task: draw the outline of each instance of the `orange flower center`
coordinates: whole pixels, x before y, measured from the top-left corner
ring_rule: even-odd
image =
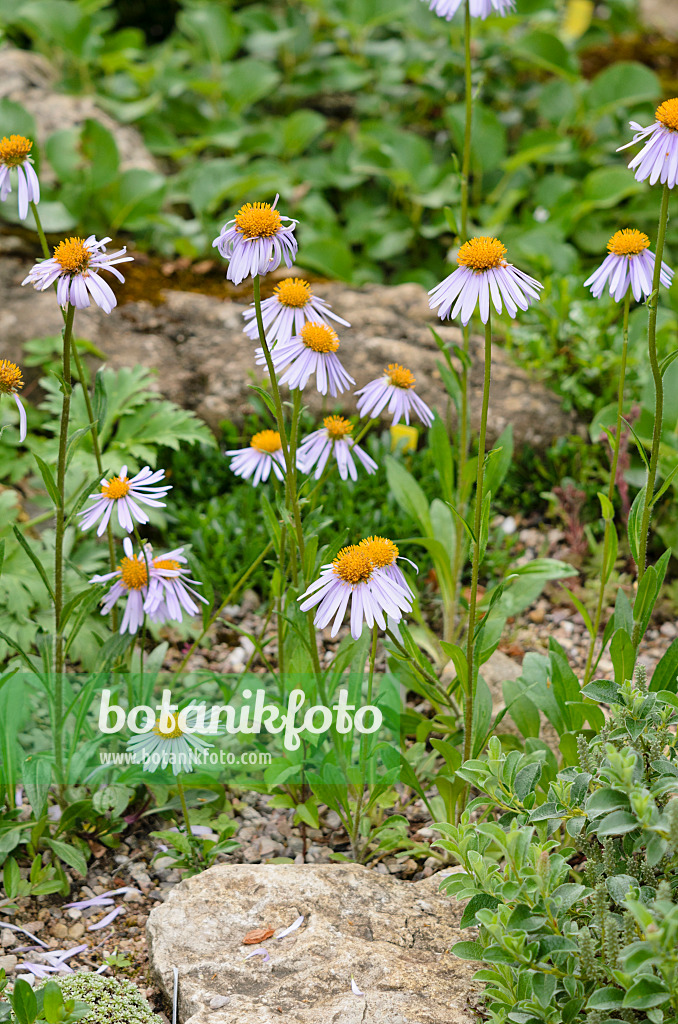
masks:
[[[466,266],[477,272],[483,272],[501,266],[505,263],[506,248],[498,239],[490,237],[477,237],[469,240],[462,245],[457,256],[457,261],[460,266]]]
[[[280,434],[276,431],[270,429],[266,429],[255,434],[252,438],[250,443],[251,447],[259,451],[271,454],[281,449],[281,443]]]
[[[153,559],[153,565],[156,569],[173,570],[180,570],[181,566],[180,563],[172,559]]]
[[[397,387],[405,389],[413,388],[415,384],[415,378],[411,371],[398,364],[389,364],[385,372],[391,384]]]
[[[340,550],[333,562],[333,572],[344,583],[354,586],[368,581],[373,573],[373,563],[366,551],[357,545],[350,545]]]
[[[296,308],[302,308],[311,300],[311,290],[310,283],[302,279],[296,278],[288,278],[275,287],[274,293],[279,303],[285,306]]]
[[[146,565],[144,558],[134,555],[130,558],[125,556],[120,563],[119,568],[121,575],[121,582],[124,587],[129,590],[140,590],[147,585],[148,575]]]
[[[630,256],[637,255],[645,249],[649,247],[650,241],[647,235],[636,229],[622,229],[614,234],[607,243],[607,247],[609,252],[617,256]]]
[[[353,429],[353,425],[350,421],[343,417],[338,415],[331,415],[324,418],[323,424],[331,439],[335,440],[339,440],[351,434]]]
[[[379,567],[385,567],[394,563],[399,555],[399,550],[393,541],[387,538],[376,536],[372,536],[360,541],[359,548],[366,552],[373,565]]]
[[[656,120],[662,124],[667,128],[674,131],[678,131],[678,98],[672,98],[661,103],[657,109],[655,115]]]
[[[309,348],[316,352],[323,353],[335,352],[339,346],[339,339],[335,331],[330,327],[325,324],[318,322],[307,322],[301,329],[300,335],[304,344]]]
[[[4,359],[0,361],[0,393],[10,394],[15,393],[23,386],[22,372],[17,365]]]
[[[87,248],[83,239],[78,237],[72,237],[59,243],[54,250],[54,257],[65,272],[74,274],[86,271],[89,265],[91,257],[91,251]]]
[[[13,134],[8,139],[5,135],[0,141],[0,164],[10,167],[17,166],[23,163],[29,155],[33,143],[25,137]]]
[[[172,723],[172,728],[168,731],[166,731],[161,728],[161,720],[157,719],[152,731],[156,735],[164,739],[175,739],[183,737],[183,733],[178,724],[177,719],[173,714],[169,713],[167,717],[169,720],[167,724]]]
[[[115,500],[121,499],[129,493],[130,486],[129,478],[117,476],[110,479],[101,487],[101,493],[108,498]]]
[[[235,229],[246,238],[270,238],[275,236],[282,227],[280,214],[267,203],[248,203],[242,206],[235,218]]]

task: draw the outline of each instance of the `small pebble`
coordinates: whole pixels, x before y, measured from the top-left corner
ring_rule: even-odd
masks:
[[[209,1003],[210,1009],[219,1009],[226,1005],[230,1002],[230,998],[222,995],[218,995],[213,997]]]

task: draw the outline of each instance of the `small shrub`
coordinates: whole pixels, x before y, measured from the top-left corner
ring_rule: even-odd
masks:
[[[442,883],[447,892],[468,900],[461,926],[480,925],[478,940],[457,943],[452,951],[461,958],[484,962],[476,977],[486,983],[485,997],[491,1021],[521,1024],[601,1024],[618,1020],[669,1024],[678,1020],[678,741],[676,735],[678,699],[668,691],[647,692],[642,670],[631,683],[596,682],[583,691],[605,688],[599,697],[611,705],[610,719],[589,745],[580,737],[580,766],[563,769],[548,787],[545,801],[537,790],[542,762],[516,751],[504,754],[496,737],[490,741],[487,761],[467,761],[458,774],[484,794],[467,806],[459,826],[438,825],[445,837],[438,844],[453,854],[466,870]],[[498,821],[477,821],[478,809],[502,811]]]
[[[158,1024],[159,1019],[143,996],[132,982],[86,972],[78,972],[58,979],[57,982],[65,998],[85,1001],[92,1010],[83,1018],[84,1024]]]

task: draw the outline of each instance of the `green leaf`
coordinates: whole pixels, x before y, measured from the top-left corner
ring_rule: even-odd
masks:
[[[64,998],[61,990],[56,982],[48,980],[42,989],[43,1001],[43,1011],[47,1024],[57,1024],[63,1017]]]
[[[605,986],[593,992],[587,1004],[587,1009],[606,1010],[613,1010],[621,1008],[622,1002],[624,998],[624,991],[613,986]]]
[[[33,1024],[37,1017],[37,1000],[32,988],[24,979],[18,978],[14,985],[14,990],[12,998],[12,1005],[18,1024]]]
[[[678,637],[671,642],[671,643],[654,670],[649,687],[650,692],[656,692],[664,690],[675,694],[678,689]]]
[[[620,835],[625,834],[639,828],[639,823],[637,818],[632,813],[625,811],[615,811],[601,819],[595,830],[598,836],[615,835]]]
[[[618,905],[622,905],[624,900],[629,896],[629,890],[639,888],[638,880],[626,874],[619,874],[607,877],[606,882],[606,886],[611,897]]]
[[[528,794],[532,792],[536,786],[541,776],[542,770],[542,765],[539,761],[524,767],[517,774],[513,784],[513,791],[520,801],[524,801]]]
[[[395,499],[402,509],[419,523],[422,530],[429,538],[433,536],[429,510],[429,504],[423,491],[412,475],[392,456],[387,456],[386,463],[387,478],[389,487]]]
[[[640,1010],[646,1010],[666,1003],[670,998],[670,992],[659,978],[644,974],[628,989],[622,1003],[622,1007]]]
[[[53,602],[55,598],[53,589],[46,571],[37,555],[35,554],[22,533],[14,523],[12,527],[15,536],[35,567],[47,590]]]
[[[471,898],[464,909],[460,923],[460,928],[463,929],[478,924],[476,917],[477,910],[486,909],[494,910],[498,906],[500,901],[497,897],[484,893],[478,893]]]
[[[619,629],[614,633],[610,646],[610,655],[614,668],[615,680],[620,686],[627,680],[632,678],[636,660],[635,649],[631,638],[624,629]]]
[[[71,867],[84,877],[87,873],[87,861],[82,851],[60,840],[52,839],[46,839],[45,842],[49,846],[59,859]]]
[[[3,885],[5,890],[6,896],[12,899],[18,894],[21,881],[21,875],[19,867],[16,860],[12,857],[8,857],[4,864],[3,873]]]
[[[483,947],[479,942],[469,941],[459,941],[450,948],[450,952],[458,958],[464,960],[479,961],[483,959]]]
[[[576,61],[558,37],[545,31],[534,30],[518,40],[514,41],[514,51],[517,56],[527,59],[530,65],[535,65],[548,71],[570,79],[576,78],[578,69]]]
[[[62,499],[51,471],[47,464],[33,451],[33,456],[37,464],[43,479],[47,491],[52,501],[56,508],[62,508]]]
[[[22,771],[22,778],[28,799],[33,811],[35,818],[39,820],[45,812],[49,789],[52,779],[52,768],[50,763],[44,756],[30,755],[24,761]]]

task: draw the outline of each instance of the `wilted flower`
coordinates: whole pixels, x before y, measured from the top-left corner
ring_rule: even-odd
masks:
[[[357,470],[352,456],[356,456],[369,475],[378,469],[376,462],[349,437],[353,429],[353,424],[342,416],[332,415],[324,418],[322,428],[313,432],[304,439],[297,450],[297,466],[302,472],[311,473],[315,467],[314,479],[319,479],[331,455],[336,459],[341,479],[345,481],[349,475],[353,481],[357,480]]]
[[[253,478],[252,483],[256,486],[259,482],[268,480],[272,469],[279,480],[283,480],[286,466],[280,435],[277,431],[266,429],[255,434],[252,438],[249,447],[243,449],[229,450],[224,453],[231,458],[230,467],[234,474],[244,479]]]
[[[392,417],[392,424],[396,424],[403,418],[408,425],[410,421],[410,412],[414,413],[429,427],[433,422],[433,412],[413,390],[416,382],[412,372],[399,364],[391,363],[384,371],[383,375],[369,383],[361,389],[355,392],[356,397],[360,396],[356,407],[361,416],[378,417],[385,408]]]
[[[542,289],[543,285],[505,261],[506,248],[498,239],[489,237],[478,237],[465,242],[460,248],[457,258],[458,268],[442,282],[429,292],[431,309],[439,306],[438,317],[443,318],[460,316],[463,326],[468,323],[478,305],[482,323],[487,323],[489,316],[490,296],[498,314],[502,312],[502,302],[511,318],[515,318],[518,308],[526,310],[532,302],[540,298],[538,289]]]
[[[307,322],[302,327],[299,336],[291,338],[287,343],[278,342],[271,353],[274,369],[278,372],[287,367],[279,382],[281,384],[287,383],[290,388],[303,390],[312,374],[316,375],[316,386],[320,394],[335,397],[356,382],[345,371],[336,353],[340,343],[337,333],[327,323],[315,322]],[[255,354],[255,362],[260,365],[265,362],[265,355],[260,347]]]
[[[267,343],[272,348],[276,341],[282,345],[300,333],[303,326],[307,321],[326,323],[330,319],[348,327],[349,323],[332,312],[329,303],[312,293],[310,283],[304,279],[289,277],[277,285],[272,296],[261,303],[262,322]],[[248,323],[243,332],[255,342],[259,337],[255,308],[252,304],[243,314]]]
[[[12,168],[16,169],[18,189],[18,210],[20,219],[26,219],[30,202],[38,203],[40,199],[40,190],[38,178],[32,165],[32,160],[30,153],[33,144],[31,140],[19,135],[11,135],[0,140],[0,201],[5,201],[11,190],[10,172]]]
[[[497,13],[503,16],[515,10],[515,0],[470,0],[470,16],[479,17],[484,20],[490,14]],[[464,0],[425,0],[429,5],[429,9],[449,21],[455,14]]]
[[[182,567],[188,562],[183,553],[184,549],[180,547],[150,560],[150,582],[147,597],[144,604],[144,610],[154,620],[163,622],[169,620],[182,622],[184,610],[190,615],[197,615],[200,609],[193,598],[207,604],[206,598],[197,592],[190,584],[202,585],[189,577],[189,569]]]
[[[122,283],[124,278],[114,265],[134,259],[126,254],[126,247],[107,255],[105,246],[111,239],[107,237],[98,242],[93,234],[84,239],[75,237],[64,240],[56,246],[53,257],[34,265],[22,284],[32,283],[36,289],[42,291],[57,283],[57,298],[60,305],[65,308],[69,303],[80,310],[90,306],[90,295],[105,313],[110,313],[117,303],[115,296],[109,285],[98,275],[101,270],[111,271]]]
[[[324,628],[334,619],[331,629],[331,636],[335,636],[342,622],[350,599],[351,603],[351,634],[354,639],[359,639],[364,621],[372,628],[375,621],[382,630],[386,628],[385,615],[394,622],[400,621],[403,612],[411,612],[413,596],[408,588],[404,588],[387,575],[385,571],[375,565],[367,550],[358,545],[350,545],[339,552],[333,562],[322,566],[320,576],[299,599],[301,611],[306,611],[318,605],[313,623],[318,629]]]
[[[134,756],[136,763],[142,763],[144,771],[155,771],[160,767],[165,768],[170,765],[175,776],[184,771],[192,771],[194,752],[201,752],[210,748],[214,745],[206,743],[193,732],[184,732],[179,724],[179,716],[169,713],[167,723],[159,718],[150,732],[135,735],[127,744],[127,748]],[[191,730],[197,727],[197,715],[204,712],[204,706],[192,704],[184,712],[186,724]],[[170,727],[162,729],[163,725]]]
[[[27,432],[27,419],[24,407],[18,396],[17,392],[22,388],[24,383],[21,370],[18,366],[8,360],[2,359],[0,362],[0,395],[5,394],[12,395],[19,411],[20,423],[20,441],[24,442]]]
[[[101,491],[88,497],[96,503],[78,514],[82,517],[81,530],[87,530],[100,519],[97,535],[102,536],[106,529],[113,509],[117,509],[117,516],[120,527],[129,533],[133,532],[135,522],[143,525],[149,522],[149,517],[139,506],[138,502],[153,507],[165,507],[165,503],[156,499],[167,495],[172,485],[154,486],[166,475],[163,469],[154,472],[147,466],[129,480],[127,476],[127,466],[123,466],[118,476],[101,480]]]
[[[276,269],[283,259],[287,267],[291,267],[296,256],[298,244],[294,236],[294,231],[297,221],[281,215],[275,207],[279,198],[277,195],[273,205],[258,202],[244,204],[234,218],[223,227],[219,235],[213,242],[223,257],[229,260],[227,278],[237,285],[249,276],[263,275]],[[287,221],[288,225],[283,225],[283,220]]]
[[[639,302],[642,297],[651,296],[655,263],[655,255],[649,248],[650,242],[647,235],[635,229],[621,229],[611,237],[607,245],[609,252],[603,262],[585,282],[585,286],[590,287],[594,297],[599,298],[609,281],[609,294],[618,302],[624,298],[630,286],[635,300]],[[675,272],[663,261],[659,278],[664,287],[670,287]]]
[[[658,181],[673,188],[678,180],[678,98],[673,98],[662,102],[656,110],[653,124],[645,128],[636,122],[630,122],[630,126],[636,133],[631,142],[619,147],[619,151],[627,148],[640,141],[646,140],[644,146],[628,165],[630,169],[635,169],[635,178],[641,182],[649,178],[649,182],[652,186]]]

